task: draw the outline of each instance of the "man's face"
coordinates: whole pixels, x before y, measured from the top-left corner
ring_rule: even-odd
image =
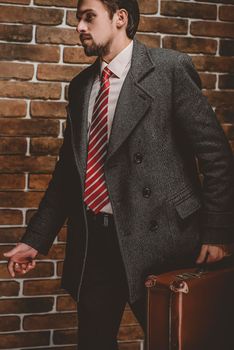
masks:
[[[77,31],[80,35],[80,39],[85,51],[87,56],[103,56],[109,53],[112,41],[115,36],[116,32],[116,28],[115,23],[116,15],[111,20],[108,10],[100,0],[81,0],[78,2],[77,15],[78,23],[77,27]]]

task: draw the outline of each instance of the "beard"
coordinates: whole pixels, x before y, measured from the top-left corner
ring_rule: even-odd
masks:
[[[81,42],[84,49],[86,55],[90,57],[91,56],[96,56],[100,57],[104,56],[108,54],[110,50],[109,49],[110,46],[109,43],[105,45],[101,44],[97,44],[93,42],[91,43],[93,44],[87,45],[85,42],[82,38],[82,35],[81,37]],[[93,39],[89,37],[88,39],[93,41]]]

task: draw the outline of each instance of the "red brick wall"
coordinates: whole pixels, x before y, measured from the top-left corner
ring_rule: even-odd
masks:
[[[76,24],[75,14],[76,0],[2,0],[0,4],[0,162],[0,256],[2,260],[0,264],[0,349],[38,349],[75,349],[77,320],[74,303],[59,287],[66,235],[66,231],[63,227],[47,258],[39,257],[36,269],[23,278],[10,279],[2,253],[12,247],[22,235],[29,219],[37,206],[50,178],[62,140],[62,132],[65,120],[66,87],[71,78],[78,73],[92,61],[84,55],[82,48],[77,46],[78,36],[74,28]],[[234,149],[234,0],[167,1],[159,0],[139,0],[142,14],[138,37],[150,46],[172,48],[191,54],[202,79],[204,92],[215,110]],[[120,350],[142,350],[142,331],[127,306],[119,333]]]

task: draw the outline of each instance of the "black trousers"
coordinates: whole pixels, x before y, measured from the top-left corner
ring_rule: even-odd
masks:
[[[126,275],[119,247],[114,221],[107,217],[103,219],[103,216],[94,217],[91,213],[88,216],[89,234],[88,251],[85,269],[81,288],[80,299],[78,303],[78,350],[118,350],[117,340],[117,336],[121,320],[126,303],[129,302],[129,293],[126,279]],[[146,326],[146,294],[142,296],[143,297],[133,304],[129,304],[133,312],[145,332]]]

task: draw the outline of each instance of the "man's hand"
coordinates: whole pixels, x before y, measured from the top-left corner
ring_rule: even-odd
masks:
[[[30,246],[24,243],[18,243],[14,248],[7,252],[3,254],[6,258],[9,258],[8,265],[8,270],[11,276],[15,278],[15,273],[22,274],[24,274],[36,267],[36,263],[34,259],[38,253],[38,251]]]
[[[203,244],[201,248],[200,254],[196,261],[196,263],[203,263],[205,260],[207,254],[208,254],[207,263],[210,263],[218,261],[222,259],[226,256],[228,256],[230,255],[229,250],[229,246],[225,245],[219,245]]]

